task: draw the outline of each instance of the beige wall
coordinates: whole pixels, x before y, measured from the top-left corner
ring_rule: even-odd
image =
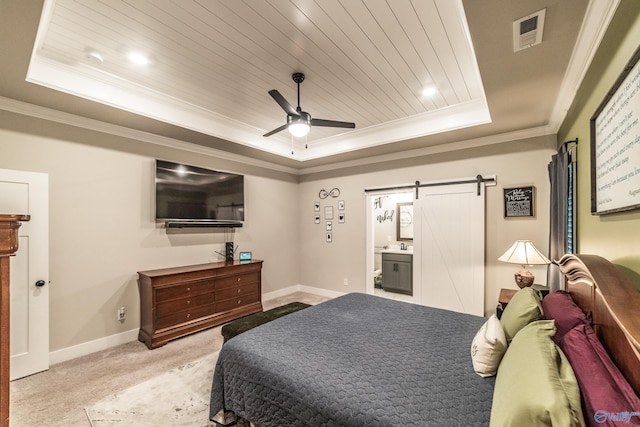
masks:
[[[600,255],[635,272],[635,282],[640,288],[640,210],[599,216],[591,215],[590,164],[590,119],[639,45],[640,35],[640,3],[636,0],[623,0],[597,53],[564,123],[559,132],[559,142],[579,138],[578,157],[578,195],[577,240],[578,252]]]
[[[440,154],[399,162],[303,176],[299,185],[301,221],[299,240],[301,259],[301,284],[324,288],[340,292],[365,292],[366,265],[366,226],[364,222],[366,210],[364,188],[410,184],[418,180],[427,182],[451,179],[474,177],[478,174],[497,176],[497,186],[486,188],[486,271],[485,312],[490,315],[495,309],[500,288],[507,287],[517,289],[512,276],[517,268],[496,260],[516,239],[530,239],[546,254],[548,246],[549,203],[549,187],[547,166],[555,149],[555,137],[542,137],[446,154]],[[537,198],[535,218],[523,219],[503,219],[502,188],[521,185],[535,185]],[[346,221],[343,225],[333,221],[333,243],[325,243],[324,220],[317,226],[313,220],[313,202],[320,201],[322,206],[333,205],[336,210],[338,199],[346,200]],[[339,198],[319,200],[318,195],[319,190],[339,188],[341,193]],[[532,268],[538,283],[546,283],[546,269]],[[344,286],[344,279],[348,280],[349,286]]]
[[[497,175],[498,185],[486,190],[486,280],[485,307],[487,315],[494,310],[500,287],[515,287],[512,276],[515,268],[495,260],[515,239],[530,238],[545,253],[547,247],[549,196],[547,165],[558,141],[580,137],[578,187],[578,251],[600,254],[640,274],[640,213],[636,211],[599,217],[590,215],[589,138],[589,119],[621,71],[640,41],[639,9],[637,0],[623,0],[607,35],[557,137],[545,137],[376,165],[301,176],[299,185],[298,177],[208,156],[65,126],[0,111],[0,168],[49,173],[50,191],[50,305],[51,351],[61,349],[138,328],[139,320],[136,272],[140,270],[218,260],[225,240],[223,231],[168,233],[154,224],[151,210],[153,158],[161,158],[246,174],[247,208],[246,226],[236,232],[235,240],[240,249],[253,251],[254,257],[264,259],[264,293],[299,284],[341,292],[365,291],[365,188],[484,175]],[[337,188],[342,192],[340,198],[321,201],[322,205],[346,200],[346,224],[334,222],[333,243],[325,243],[324,224],[313,224],[313,203],[318,200],[318,190]],[[529,219],[503,219],[502,188],[522,185],[536,186],[536,217]],[[116,309],[125,304],[129,316],[123,325],[115,320]],[[532,269],[541,283],[544,279],[544,269]]]
[[[50,350],[54,351],[139,328],[139,303],[136,272],[142,270],[223,260],[215,251],[224,252],[225,231],[214,229],[196,232],[192,230],[173,232],[157,227],[153,219],[152,201],[154,162],[156,157],[242,173],[246,181],[246,225],[235,232],[235,242],[240,250],[251,250],[255,258],[266,259],[263,270],[263,292],[269,292],[298,284],[297,237],[293,231],[298,227],[297,177],[253,168],[231,162],[106,135],[83,131],[6,113],[0,113],[0,168],[49,173],[50,230]],[[122,324],[116,320],[116,309],[125,305],[128,313],[126,321]]]

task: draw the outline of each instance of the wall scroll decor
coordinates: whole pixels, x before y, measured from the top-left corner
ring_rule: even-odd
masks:
[[[534,205],[535,187],[533,186],[526,186],[528,187],[504,188],[504,218],[519,217],[534,217]]]
[[[640,208],[640,76],[640,47],[638,47],[630,60],[590,120],[591,145],[591,214],[606,214]]]

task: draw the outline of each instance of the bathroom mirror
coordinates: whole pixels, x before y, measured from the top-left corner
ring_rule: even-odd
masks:
[[[413,240],[413,202],[406,202],[404,203],[398,203],[396,211],[397,215],[396,226],[397,232],[396,241],[402,241]]]

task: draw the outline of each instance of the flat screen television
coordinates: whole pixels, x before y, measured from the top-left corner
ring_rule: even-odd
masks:
[[[156,160],[155,183],[155,216],[157,222],[164,222],[169,226],[236,226],[241,226],[244,219],[244,179],[243,175],[213,170],[161,160]]]

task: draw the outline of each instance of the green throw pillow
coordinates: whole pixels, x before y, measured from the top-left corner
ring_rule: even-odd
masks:
[[[582,410],[580,390],[574,372],[564,354],[551,338],[555,333],[554,320],[542,320],[533,322],[523,328],[514,339],[505,354],[498,369],[494,391],[490,423],[490,427],[505,426],[585,426]]]
[[[500,319],[508,344],[523,327],[532,322],[543,318],[543,309],[541,303],[541,297],[540,292],[529,287],[525,287],[517,292],[512,298],[505,309]]]

